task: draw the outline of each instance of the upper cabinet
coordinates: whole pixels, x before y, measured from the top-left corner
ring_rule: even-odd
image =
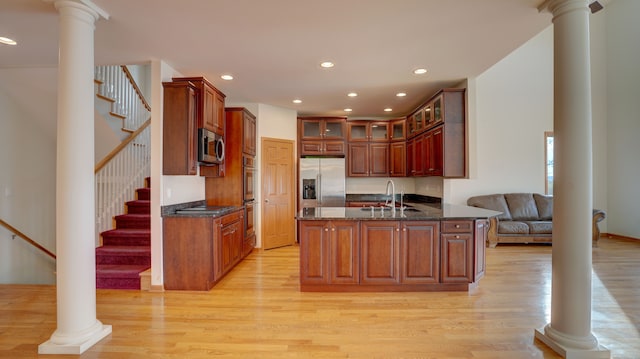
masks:
[[[396,141],[402,141],[406,140],[406,126],[407,122],[406,119],[397,119],[395,120],[391,120],[390,125],[390,140],[395,142]]]
[[[314,155],[335,156],[345,156],[346,117],[306,117],[298,119],[298,142],[299,148],[298,152],[300,156]]]
[[[197,171],[197,105],[199,92],[195,85],[190,82],[163,82],[163,89],[164,98],[163,103],[163,175],[195,175]]]
[[[389,142],[389,121],[348,121],[347,124],[348,142]]]
[[[414,144],[411,148],[412,153],[407,156],[411,159],[408,163],[408,174],[415,176],[440,176],[450,178],[460,178],[466,176],[466,154],[465,89],[443,89],[418,109],[412,116],[420,113],[426,124],[421,132],[416,131],[408,136]]]
[[[214,87],[210,82],[203,77],[182,77],[171,79],[175,82],[187,81],[192,83],[199,91],[200,95],[197,104],[197,128],[204,128],[220,135],[224,137],[225,114],[224,116],[225,95]]]

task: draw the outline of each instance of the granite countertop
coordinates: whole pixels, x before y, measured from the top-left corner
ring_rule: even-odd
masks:
[[[189,217],[212,218],[217,218],[245,208],[241,206],[207,206],[205,200],[189,202],[165,206],[161,207],[161,217]]]
[[[370,208],[348,207],[326,207],[304,208],[298,212],[297,220],[326,220],[330,219],[339,220],[443,220],[462,219],[466,220],[470,219],[489,218],[500,214],[500,212],[462,205],[446,204],[432,204],[408,203],[409,207],[402,211],[399,208],[394,211],[387,209],[383,211],[378,207],[372,211]]]

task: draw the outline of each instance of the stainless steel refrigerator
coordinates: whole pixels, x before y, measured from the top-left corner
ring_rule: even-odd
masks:
[[[301,158],[300,161],[299,185],[300,191],[299,195],[301,207],[345,207],[346,186],[345,158]]]

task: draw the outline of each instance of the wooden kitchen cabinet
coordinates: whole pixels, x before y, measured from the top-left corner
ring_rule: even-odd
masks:
[[[378,143],[356,142],[348,144],[347,159],[347,175],[351,177],[385,177],[389,176],[389,143]]]
[[[440,274],[440,248],[439,221],[411,221],[409,222],[402,222],[401,229],[401,259],[402,264],[401,273],[401,283],[406,284],[424,284],[439,283]]]
[[[298,119],[298,141],[299,145],[298,152],[300,156],[314,155],[337,156],[345,156],[346,122],[346,117],[303,117]]]
[[[413,148],[414,154],[412,158],[414,163],[409,165],[409,174],[415,176],[440,176],[448,178],[460,178],[466,176],[466,158],[465,89],[443,89],[409,117],[416,117],[419,113],[425,124],[422,132],[415,130],[409,134],[409,138],[414,138],[415,144]],[[422,141],[420,145],[416,143]]]
[[[406,164],[407,152],[407,146],[405,142],[392,142],[389,146],[390,151],[389,160],[389,172],[391,177],[402,177],[406,176],[407,172]]]
[[[300,249],[301,256],[308,259],[300,262],[300,279],[301,285],[310,284],[357,284],[359,280],[360,269],[359,264],[359,227],[357,221],[304,221],[299,223],[299,234],[301,238]]]
[[[199,92],[196,86],[190,82],[163,82],[163,175],[195,175],[197,171],[197,107]]]
[[[475,238],[474,276],[473,280],[474,282],[478,280],[484,276],[486,269],[486,246],[487,238],[489,227],[489,220],[485,219],[478,219],[474,221],[476,227],[474,236]]]
[[[164,286],[165,290],[189,290],[208,291],[241,260],[242,246],[242,227],[243,211],[239,210],[221,217],[201,217],[171,216],[163,218],[163,252]]]
[[[474,234],[475,228],[475,224],[473,220],[453,220],[442,222],[441,233],[441,283],[470,283],[474,282],[473,278],[474,272],[474,249],[475,239]]]
[[[349,142],[387,142],[390,140],[389,127],[389,121],[347,121],[347,138]]]
[[[256,154],[257,139],[256,126],[256,117],[247,110],[245,109],[242,114],[243,130],[242,152],[249,156],[255,156]]]
[[[406,127],[407,122],[404,118],[402,119],[392,120],[389,125],[390,136],[390,140],[395,142],[396,141],[405,141],[407,137],[406,132],[407,134]]]
[[[400,283],[400,226],[398,221],[361,221],[361,274],[360,283],[366,285],[391,285]]]
[[[220,135],[224,137],[224,128],[225,118],[224,113],[225,95],[217,89],[204,77],[182,77],[178,78],[172,78],[173,82],[191,82],[198,90],[199,94],[196,108],[197,124],[197,128],[204,128]]]

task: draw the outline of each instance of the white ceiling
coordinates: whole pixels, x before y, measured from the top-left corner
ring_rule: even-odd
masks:
[[[161,59],[186,76],[205,76],[233,102],[254,102],[294,109],[301,115],[346,115],[344,108],[354,108],[349,117],[395,117],[405,115],[440,88],[454,86],[467,78],[477,76],[551,24],[551,15],[537,10],[542,0],[181,0],[94,0],[111,18],[97,21],[95,33],[95,60],[97,64],[135,64]],[[0,45],[0,68],[56,67],[57,60],[58,15],[51,2],[40,0],[0,0],[0,36],[12,37],[20,43],[16,46]],[[330,59],[337,65],[331,69],[320,69],[319,62]],[[417,67],[428,68],[428,74],[420,76],[411,73]],[[222,81],[219,76],[225,73],[234,74],[234,81]],[[345,95],[353,90],[360,95],[350,99]],[[396,98],[395,93],[407,92],[406,98]],[[297,105],[291,102],[298,97],[304,102]],[[382,112],[385,107],[394,108],[392,113]]]

